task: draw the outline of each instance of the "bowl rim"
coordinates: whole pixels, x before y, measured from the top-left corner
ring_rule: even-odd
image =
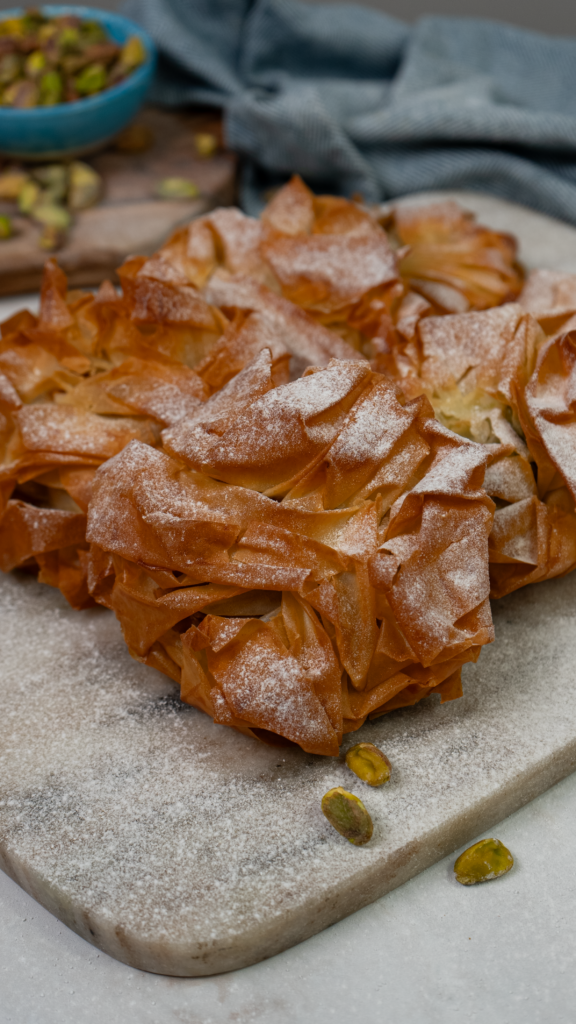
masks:
[[[123,15],[88,6],[78,5],[43,4],[38,7],[51,18],[63,14],[72,14],[87,20],[97,21],[105,27],[115,25],[141,38],[146,48],[147,53],[146,60],[123,81],[94,96],[84,98],[68,103],[17,109],[0,106],[0,119],[44,118],[46,120],[64,116],[81,110],[88,112],[106,106],[110,98],[117,98],[132,91],[135,87],[144,85],[155,68],[157,52],[153,40],[144,28]],[[0,11],[0,22],[25,14],[26,9],[22,6]]]

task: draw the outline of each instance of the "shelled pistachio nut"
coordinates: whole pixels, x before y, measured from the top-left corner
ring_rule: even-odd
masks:
[[[105,88],[107,84],[108,73],[104,64],[96,62],[85,67],[77,76],[74,83],[76,90],[80,96],[87,96],[92,95],[101,91]]]
[[[31,214],[36,221],[44,225],[62,230],[66,230],[70,226],[71,220],[71,216],[68,210],[62,206],[56,203],[43,202],[38,204],[32,209]]]
[[[146,57],[146,52],[140,38],[136,36],[131,36],[124,45],[121,52],[120,59],[123,66],[127,71],[135,68],[142,64]]]
[[[168,199],[175,199],[194,198],[199,195],[199,190],[195,183],[189,179],[174,177],[163,179],[156,188],[156,193],[158,197]]]
[[[69,168],[68,203],[69,208],[75,211],[87,208],[95,204],[101,196],[103,183],[99,174],[89,165],[81,161],[73,161]]]
[[[373,825],[370,815],[361,800],[353,794],[340,787],[335,787],[327,792],[322,799],[322,812],[333,827],[354,845],[363,845],[369,841],[373,833]]]
[[[382,751],[373,744],[361,742],[350,748],[346,754],[346,764],[355,775],[370,786],[377,787],[383,785],[389,780],[391,772],[391,766],[389,761]]]
[[[41,76],[39,81],[40,101],[40,105],[47,106],[52,106],[61,102],[64,90],[64,84],[61,75],[55,70],[50,70]]]
[[[29,214],[40,199],[41,191],[39,184],[30,179],[24,182],[18,194],[17,198],[19,211],[24,214]]]
[[[494,879],[510,871],[514,863],[513,855],[498,839],[488,838],[480,841],[470,847],[458,857],[454,865],[454,871],[457,881],[464,885],[471,885]]]
[[[47,68],[47,60],[45,55],[42,50],[33,50],[27,57],[25,61],[24,68],[25,75],[30,78],[38,78]]]

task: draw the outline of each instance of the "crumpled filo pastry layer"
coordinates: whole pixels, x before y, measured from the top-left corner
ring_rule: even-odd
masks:
[[[482,645],[493,640],[486,555],[494,505],[481,489],[487,453],[484,447],[457,437],[434,420],[425,397],[407,403],[395,386],[364,363],[332,361],[327,367],[310,369],[301,379],[275,387],[269,353],[263,352],[219,393],[209,416],[202,410],[164,431],[162,453],[136,440],[96,472],[88,516],[90,587],[98,600],[115,610],[132,654],[180,682],[182,699],[210,714],[214,720],[262,738],[283,737],[314,753],[337,754],[343,733],[358,728],[367,717],[412,704],[434,690],[447,699],[460,695],[461,664],[477,658]]]

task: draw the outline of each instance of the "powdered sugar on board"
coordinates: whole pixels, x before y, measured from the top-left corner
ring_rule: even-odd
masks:
[[[377,720],[344,741],[343,751],[360,739],[380,744],[392,762],[392,781],[380,790],[364,787],[339,759],[315,757],[293,748],[270,748],[236,734],[177,700],[177,689],[167,678],[129,659],[113,615],[101,609],[80,613],[70,610],[58,593],[25,577],[0,577],[0,656],[3,669],[0,685],[0,863],[25,889],[89,941],[134,966],[162,973],[194,976],[233,969],[263,959],[303,939],[388,891],[515,809],[571,770],[576,762],[576,575],[517,592],[494,606],[498,642],[484,651],[477,666],[465,666],[464,698],[441,707],[435,698]],[[340,784],[363,798],[374,819],[374,838],[367,847],[355,848],[331,829],[319,810],[322,794]]]

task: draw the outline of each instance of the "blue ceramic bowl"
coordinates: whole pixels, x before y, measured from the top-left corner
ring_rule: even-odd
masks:
[[[119,15],[83,6],[57,6],[47,5],[41,9],[48,17],[69,14],[101,23],[113,41],[122,44],[132,35],[140,36],[147,53],[146,61],[123,81],[99,94],[73,102],[47,107],[20,109],[0,107],[0,153],[23,159],[57,159],[89,152],[97,149],[113,138],[134,116],[144,101],[154,74],[156,59],[155,47],[150,37],[140,26]],[[2,11],[1,19],[18,16],[23,10]]]

